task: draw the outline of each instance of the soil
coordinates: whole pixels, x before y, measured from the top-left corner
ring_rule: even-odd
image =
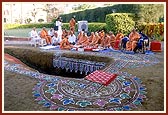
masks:
[[[158,64],[151,66],[141,68],[127,69],[125,68],[120,71],[125,71],[134,75],[140,78],[147,89],[147,93],[146,95],[147,97],[140,107],[136,108],[135,111],[163,111],[166,109],[164,105],[165,99],[164,101],[165,91],[165,80],[166,80],[164,72],[164,63],[165,65],[164,58],[164,51],[162,46],[162,48],[162,52],[156,52],[155,54],[157,58],[158,58],[160,62]],[[34,100],[34,97],[33,97],[31,92],[33,87],[37,82],[37,80],[26,76],[14,73],[4,70],[4,74],[3,79],[4,77],[4,83],[3,87],[4,91],[4,111],[49,111],[49,109],[37,104]],[[12,59],[10,63],[13,63]],[[161,45],[164,46],[163,44]]]

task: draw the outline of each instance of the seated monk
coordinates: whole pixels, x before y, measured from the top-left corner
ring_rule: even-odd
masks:
[[[103,40],[105,36],[105,34],[104,30],[102,30],[99,32],[100,40],[99,38],[99,43],[100,45]]]
[[[101,46],[105,48],[109,48],[111,46],[110,41],[110,37],[107,33],[101,43]]]
[[[110,44],[113,49],[115,45],[115,40],[116,42],[115,38],[116,38],[114,34],[112,34],[114,33],[110,31],[109,33],[110,39]]]
[[[91,42],[95,36],[93,31],[92,33],[91,31],[91,34],[88,39],[89,39],[89,42]]]
[[[138,41],[141,36],[138,32],[137,33],[135,29],[133,29],[129,36],[129,40],[126,44],[126,50],[133,51],[136,46]]]
[[[41,32],[40,33],[40,37],[44,39],[46,39],[47,44],[51,44],[52,43],[52,39],[51,36],[49,36],[47,31],[45,27],[43,27]]]
[[[68,40],[67,35],[65,35],[64,37],[63,35],[62,41],[60,43],[60,49],[65,50],[69,50],[74,46],[70,44]]]
[[[85,46],[89,45],[89,40],[86,34],[87,33],[83,33],[83,34],[79,39],[77,42],[77,45],[81,45],[85,47]]]
[[[81,38],[84,32],[82,31],[81,30],[77,37],[77,42],[80,38],[80,36]]]
[[[95,35],[92,40],[90,44],[89,45],[93,47],[96,47],[97,48],[99,44],[100,37],[96,31],[95,34]]]
[[[121,41],[124,36],[124,34],[122,34],[119,30],[115,38],[115,44],[114,49],[119,49],[119,45]]]

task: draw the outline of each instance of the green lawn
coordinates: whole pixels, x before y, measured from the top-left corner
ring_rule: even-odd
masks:
[[[23,37],[28,37],[28,33],[33,29],[31,28],[28,28],[24,29],[10,29],[6,30],[8,29],[4,30],[5,34],[5,36],[10,36]],[[42,30],[41,29],[41,28],[36,28],[37,32]],[[76,37],[78,33],[76,31],[75,33]],[[48,30],[51,28],[46,28],[48,32]]]
[[[25,29],[14,29],[4,30],[5,34],[5,36],[10,36],[23,37],[28,37],[28,33],[33,29],[31,28],[27,28]],[[41,30],[41,28],[37,28],[37,32]],[[49,28],[45,28],[48,30],[49,30]]]

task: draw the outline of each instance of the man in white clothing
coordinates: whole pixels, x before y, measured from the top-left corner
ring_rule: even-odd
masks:
[[[63,34],[62,29],[62,24],[63,26],[62,22],[62,18],[60,17],[59,17],[56,22],[56,26],[58,27],[58,30],[56,30],[57,33],[59,38],[62,39],[62,32]]]
[[[70,44],[75,45],[76,43],[76,37],[73,33],[73,31],[70,31],[70,33],[68,37],[68,42],[69,40]]]
[[[56,32],[55,32],[53,37],[52,38],[52,45],[54,46],[59,45],[61,41],[58,37],[58,33]]]
[[[37,41],[41,39],[38,35],[37,30],[36,32],[36,27],[33,27],[32,31],[30,32],[30,36],[33,40],[37,40]]]
[[[48,30],[48,35],[52,37],[54,36],[54,28],[50,28],[50,30]]]

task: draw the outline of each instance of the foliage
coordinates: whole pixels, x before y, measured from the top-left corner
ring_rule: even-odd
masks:
[[[105,22],[105,18],[107,14],[111,14],[112,12],[125,13],[134,13],[138,11],[139,7],[139,5],[135,4],[119,4],[115,5],[106,7],[101,7],[103,8],[99,7],[94,9],[87,9],[83,11],[75,12],[68,14],[61,15],[61,18],[62,16],[64,22],[67,23],[68,23],[70,19],[74,16],[76,16],[76,20],[78,21],[79,20],[87,20],[89,22],[103,22],[103,23]],[[55,20],[52,21],[55,22]]]
[[[128,14],[124,13],[112,13],[114,14],[110,14],[106,15],[106,19],[107,29],[109,31],[114,31],[112,32],[116,34],[119,30],[120,31],[122,32],[122,33],[127,35],[134,27],[135,26],[135,22],[131,19],[133,18],[128,17]]]
[[[29,23],[33,20],[31,18],[27,18],[25,21],[25,23]]]
[[[139,20],[140,22],[153,23],[151,22],[156,23],[160,21],[158,20],[164,16],[164,5],[162,4],[141,4],[140,7],[138,14],[140,18]]]
[[[76,11],[77,11],[89,9],[95,7],[95,5],[87,4],[81,4],[77,5],[77,6],[72,9]]]
[[[149,37],[157,40],[164,41],[164,23],[140,23],[137,27],[139,31],[141,31]]]
[[[88,31],[91,32],[95,32],[100,30],[104,30],[106,32],[107,31],[106,27],[106,23],[89,23],[88,26]]]
[[[116,13],[132,13],[133,15],[133,21],[134,19],[135,23],[142,22],[158,22],[160,17],[161,18],[163,19],[164,13],[164,8],[163,4],[116,4],[116,5],[100,8],[90,9],[86,9],[82,11],[76,12],[75,12],[68,14],[61,15],[62,18],[65,23],[68,23],[72,16],[73,18],[74,14],[76,16],[76,20],[87,20],[89,22],[105,22],[105,18],[107,14]],[[54,22],[56,21],[54,20],[53,20]]]

